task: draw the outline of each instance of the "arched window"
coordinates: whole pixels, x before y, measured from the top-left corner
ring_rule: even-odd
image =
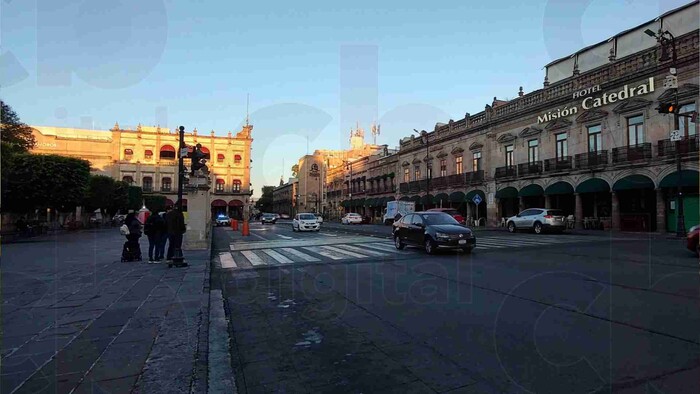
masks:
[[[217,153],[217,162],[222,163],[220,162],[224,162],[225,158],[224,154],[219,153],[218,155]]]
[[[153,151],[151,150],[145,150],[144,155],[147,160],[149,160],[151,159],[153,155]]]
[[[163,177],[162,180],[161,191],[166,192],[170,192],[172,187],[172,181],[170,177]]]
[[[202,153],[206,154],[204,158],[207,160],[210,160],[211,154],[210,156],[210,152],[207,147],[202,146],[201,149]]]
[[[122,179],[122,181],[128,183],[129,185],[133,185],[134,181],[134,180],[132,176],[124,176]]]
[[[128,148],[126,149],[124,149],[124,156],[127,158],[131,158],[132,155],[133,157],[133,150]]]
[[[224,192],[225,180],[220,178],[218,179],[216,179],[215,191],[218,192]]]
[[[165,145],[161,147],[160,152],[160,159],[171,160],[175,159],[176,157],[176,151],[174,147],[170,145]]]
[[[236,154],[234,157],[234,162],[235,164],[239,164],[242,162],[242,158],[241,155]]]
[[[143,178],[142,184],[142,188],[144,192],[149,192],[153,191],[153,181],[152,177],[148,176],[147,176]]]
[[[242,184],[240,180],[234,180],[233,183],[233,192],[240,192],[241,190],[241,186]]]

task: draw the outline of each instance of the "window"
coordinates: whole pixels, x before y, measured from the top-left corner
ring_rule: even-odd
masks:
[[[481,152],[474,152],[473,155],[473,171],[475,172],[480,170],[481,169],[481,165],[480,164],[482,155]]]
[[[690,117],[679,117],[679,129],[682,135],[686,137],[691,137],[697,135],[697,123],[692,122]],[[692,103],[681,106],[679,110],[679,114],[684,114],[689,115],[693,112],[697,110],[695,103]]]
[[[204,155],[204,159],[208,161],[211,157],[210,152],[207,147],[201,146],[200,150]]]
[[[414,214],[411,219],[411,225],[422,225],[423,223],[423,222],[422,218],[418,215]]]
[[[446,161],[445,159],[441,159],[440,162],[440,177],[443,177],[447,175]]]
[[[403,181],[405,182],[409,182],[410,180],[410,172],[409,168],[405,168],[404,171],[404,176]]]
[[[224,154],[219,153],[218,155],[217,153],[217,162],[221,163],[224,162],[225,158]]]
[[[644,143],[643,122],[643,115],[638,115],[627,118],[628,140],[628,146],[635,146]]]
[[[162,188],[161,186],[162,191],[167,192],[171,190],[172,186],[172,182],[171,178],[167,177],[163,177],[165,178],[162,178]]]
[[[556,156],[557,160],[564,160],[568,155],[567,133],[561,133],[556,135]]]
[[[163,160],[172,160],[176,158],[176,151],[174,147],[170,145],[164,145],[160,150],[160,159]]]
[[[232,191],[235,192],[240,192],[241,190],[241,181],[239,180],[234,180],[233,183],[233,187]]]
[[[533,139],[528,141],[528,163],[532,164],[538,161],[538,141],[537,139]]]
[[[134,180],[132,176],[124,176],[122,179],[122,181],[128,183],[129,185],[133,185],[134,181]]]
[[[601,127],[601,125],[595,125],[587,127],[588,133],[588,152],[598,152],[602,150]]]
[[[148,176],[143,178],[142,185],[143,191],[152,191],[153,189],[153,181],[152,177]]]
[[[234,156],[234,163],[236,164],[240,164],[242,160],[242,159],[241,155],[238,155],[238,154]]]
[[[432,167],[428,162],[427,167],[427,178],[432,178]]]
[[[131,149],[124,149],[124,156],[127,158],[131,158],[132,155],[133,157],[133,150]]]
[[[505,148],[505,163],[506,167],[512,167],[514,164],[514,145],[510,144],[512,145],[507,145]]]
[[[461,156],[455,158],[455,164],[456,174],[462,174],[463,172],[463,157]]]
[[[226,180],[218,178],[220,179],[216,179],[215,190],[217,192],[223,192],[224,190],[225,181]]]
[[[417,164],[414,168],[414,181],[416,181],[420,179],[421,174],[420,170],[420,166],[418,165]]]
[[[147,160],[148,160],[152,159],[153,155],[153,151],[151,150],[145,150],[144,155]]]

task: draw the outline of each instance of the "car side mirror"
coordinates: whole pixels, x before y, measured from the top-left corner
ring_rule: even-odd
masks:
[[[522,216],[519,214],[517,214],[516,217],[518,217],[518,218]]]

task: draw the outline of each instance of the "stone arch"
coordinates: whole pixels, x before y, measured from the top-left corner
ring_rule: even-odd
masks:
[[[610,191],[614,182],[613,182],[612,178],[614,177],[610,175],[610,174],[606,172],[607,173],[601,173],[594,175],[596,176],[591,176],[585,175],[580,177],[571,184],[573,185],[575,190],[583,183],[590,179],[594,178],[598,178],[606,182],[610,188]]]
[[[570,175],[566,175],[564,176],[559,176],[545,179],[543,182],[543,186],[545,189],[550,186],[556,183],[561,182],[565,182],[571,185],[575,188],[575,186],[577,183],[575,179],[571,176]]]
[[[543,188],[544,190],[545,186],[545,182],[542,178],[538,178],[536,179],[532,179],[528,180],[520,181],[517,182],[517,189],[520,190],[524,187],[531,184],[535,184]]]
[[[670,164],[662,167],[658,174],[655,178],[652,178],[657,186],[657,187],[664,178],[669,175],[676,172],[677,168],[675,164]],[[681,170],[693,170],[698,171],[697,162],[687,162],[682,163]]]
[[[608,182],[611,187],[618,181],[622,179],[631,175],[642,175],[647,177],[652,180],[656,189],[659,183],[657,176],[652,170],[645,168],[635,168],[633,169],[627,169],[618,171],[612,174],[610,181]]]

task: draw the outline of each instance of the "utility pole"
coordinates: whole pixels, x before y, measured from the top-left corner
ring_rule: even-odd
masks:
[[[185,170],[184,165],[184,160],[183,149],[186,148],[184,140],[184,134],[185,126],[179,126],[179,152],[178,150],[179,158],[179,163],[178,167],[179,171],[178,180],[178,195],[177,208],[181,213],[182,211],[183,187]]]

